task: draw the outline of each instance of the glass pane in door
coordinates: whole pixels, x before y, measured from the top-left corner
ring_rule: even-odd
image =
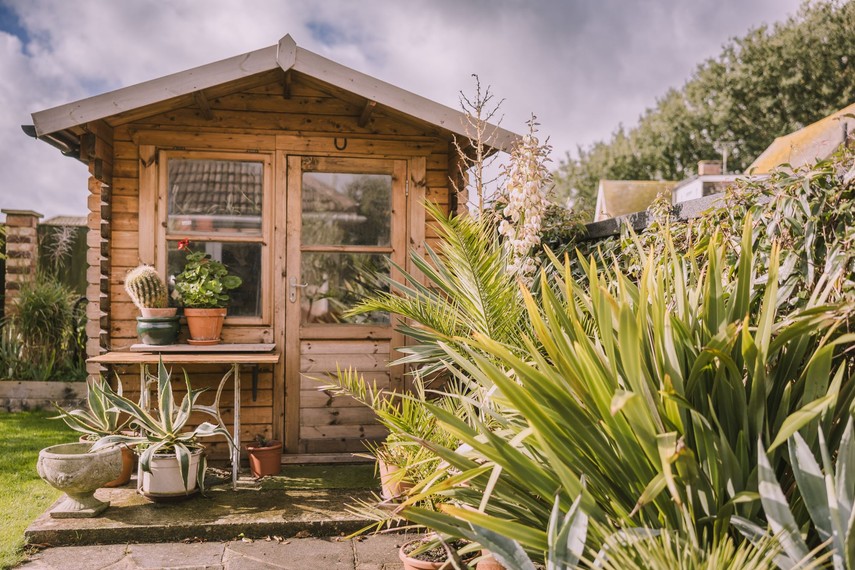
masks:
[[[390,266],[387,254],[321,252],[303,252],[301,262],[301,273],[303,281],[306,285],[301,292],[301,322],[305,324],[322,324],[338,323],[361,324],[389,324],[389,313],[376,311],[360,315],[345,316],[346,311],[354,306],[367,295],[379,291],[389,291],[388,283],[382,278],[389,275]]]
[[[302,176],[302,245],[344,245],[389,246],[391,237],[391,216],[392,176],[383,174],[363,174],[307,172]]]

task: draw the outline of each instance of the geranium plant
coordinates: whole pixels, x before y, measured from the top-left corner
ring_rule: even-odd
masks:
[[[183,271],[176,277],[175,288],[179,295],[183,306],[189,308],[222,308],[228,305],[230,298],[229,291],[233,290],[240,286],[242,282],[241,278],[230,273],[227,267],[220,261],[211,258],[209,254],[191,249],[189,240],[181,240],[178,245],[179,250],[187,251],[186,259]]]

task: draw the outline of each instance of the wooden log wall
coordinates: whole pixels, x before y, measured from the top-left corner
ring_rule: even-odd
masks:
[[[88,356],[93,357],[110,350],[110,332],[111,306],[110,302],[112,215],[112,188],[108,185],[112,182],[113,142],[112,129],[101,120],[88,124],[81,136],[81,157],[88,162],[90,177],[88,183],[87,248],[87,283],[86,292],[87,304],[86,347]],[[86,364],[87,373],[91,376],[102,374],[104,369],[96,364]]]
[[[365,100],[303,76],[294,76],[285,89],[282,73],[242,80],[239,88],[222,86],[206,90],[203,98],[184,98],[177,109],[175,100],[108,119],[112,129],[110,172],[112,185],[111,226],[108,254],[109,287],[97,294],[110,300],[109,323],[99,320],[109,330],[109,349],[122,350],[136,342],[136,310],[123,290],[125,274],[142,261],[153,263],[154,205],[150,197],[140,195],[140,181],[148,179],[157,150],[210,150],[264,152],[280,151],[337,156],[395,157],[411,159],[410,190],[447,209],[449,205],[449,140],[431,127],[375,108],[366,119]],[[303,338],[300,370],[303,375],[300,397],[302,411],[300,425],[300,454],[364,450],[364,441],[384,436],[368,410],[344,398],[333,400],[315,389],[319,383],[311,378],[334,372],[337,363],[344,368],[353,363],[383,386],[389,386],[389,341],[324,341]],[[244,371],[242,397],[242,443],[249,443],[256,434],[281,437],[281,410],[274,410],[274,382],[282,383],[282,365],[262,369],[256,401],[247,392],[251,376]],[[228,326],[228,321],[223,333],[225,342],[273,342],[273,326]],[[201,367],[188,367],[193,386],[215,388],[221,373]],[[419,209],[422,227],[413,234],[418,241],[436,245],[436,234],[429,228],[423,210]],[[120,370],[127,393],[133,395],[139,379],[135,367]],[[214,446],[215,457],[224,457],[222,443]],[[284,315],[275,315],[277,327],[284,326]],[[344,150],[334,150],[342,140],[348,141]],[[102,288],[100,279],[89,282],[94,296],[95,281]],[[206,103],[207,110],[199,106],[200,99]],[[283,243],[278,234],[273,243]]]

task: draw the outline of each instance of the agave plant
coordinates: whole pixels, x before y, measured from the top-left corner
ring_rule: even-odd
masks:
[[[121,412],[113,408],[108,394],[113,393],[107,381],[102,378],[98,378],[89,384],[87,396],[87,409],[80,409],[66,410],[54,403],[54,407],[60,414],[52,419],[61,419],[72,429],[93,440],[106,436],[118,434],[128,425],[129,418],[122,419]],[[121,381],[117,376],[117,388],[115,394],[120,397],[124,394]]]
[[[156,455],[175,455],[186,491],[189,491],[189,469],[192,452],[202,448],[199,439],[219,435],[225,437],[231,450],[235,444],[219,413],[219,401],[224,382],[220,384],[214,406],[199,405],[198,398],[207,389],[192,389],[186,370],[184,375],[187,392],[180,404],[176,406],[171,385],[171,374],[160,360],[158,366],[156,407],[153,413],[141,407],[136,403],[113,391],[108,386],[104,386],[106,399],[110,402],[112,411],[124,413],[130,417],[130,424],[140,435],[112,435],[102,438],[94,445],[93,449],[120,443],[136,447],[140,452],[140,467],[147,472],[151,472],[151,460]],[[191,429],[186,427],[192,412],[200,412],[214,418],[217,423],[204,422]],[[203,485],[206,462],[204,456],[198,464],[197,480]]]

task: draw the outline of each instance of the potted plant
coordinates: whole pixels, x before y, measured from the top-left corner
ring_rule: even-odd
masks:
[[[448,570],[459,567],[467,567],[459,554],[464,554],[464,549],[468,545],[464,542],[457,540],[445,542],[434,536],[412,540],[403,544],[399,550],[399,558],[403,564],[404,570]],[[468,561],[472,559],[471,551],[466,557]],[[451,558],[456,559],[453,563]]]
[[[417,452],[419,448],[407,447],[405,443],[397,441],[395,433],[391,433],[385,442],[375,446],[371,451],[376,459],[381,483],[381,497],[387,501],[395,500],[405,495],[414,487],[414,483],[407,473],[407,466],[412,463],[413,450]]]
[[[220,336],[230,297],[228,292],[240,286],[242,282],[240,277],[230,274],[228,268],[220,261],[212,259],[207,253],[191,251],[188,240],[183,240],[178,245],[179,249],[188,252],[183,270],[176,278],[175,288],[181,300],[190,333],[189,343],[202,345],[217,344],[220,340]]]
[[[54,407],[60,414],[52,419],[61,419],[72,429],[82,434],[79,441],[92,443],[106,436],[121,434],[128,422],[127,418],[122,422],[120,412],[111,409],[112,405],[106,395],[110,387],[106,380],[99,378],[89,384],[87,396],[87,409],[79,409],[67,410],[54,403]],[[115,479],[106,483],[105,487],[115,487],[124,485],[129,482],[134,466],[135,456],[132,449],[126,445],[121,445],[122,467],[120,475]],[[117,379],[117,394],[122,395],[121,381]]]
[[[141,316],[137,318],[137,331],[143,343],[151,345],[167,345],[176,343],[179,330],[179,318],[176,314],[177,308],[167,306],[169,298],[167,287],[154,267],[147,265],[140,265],[128,273],[125,278],[125,289],[131,300],[140,310]]]
[[[250,469],[253,476],[259,478],[264,476],[275,475],[279,474],[281,470],[281,455],[282,443],[279,441],[266,439],[262,433],[255,436],[255,445],[247,445]]]
[[[130,416],[130,425],[138,430],[139,435],[130,436],[121,434],[107,436],[97,441],[93,449],[117,443],[124,443],[135,447],[140,454],[138,477],[138,485],[143,495],[154,500],[175,498],[188,495],[198,489],[204,489],[204,475],[206,467],[206,460],[203,454],[204,446],[197,441],[202,438],[220,435],[224,436],[232,450],[234,445],[231,435],[224,425],[217,406],[203,406],[196,402],[205,389],[198,390],[191,387],[189,377],[185,372],[186,393],[180,405],[176,406],[170,380],[170,376],[161,359],[157,375],[157,406],[153,413],[143,409],[136,403],[107,388],[105,393],[113,408]],[[215,418],[216,424],[204,422],[192,429],[186,427],[193,412],[200,412]]]

